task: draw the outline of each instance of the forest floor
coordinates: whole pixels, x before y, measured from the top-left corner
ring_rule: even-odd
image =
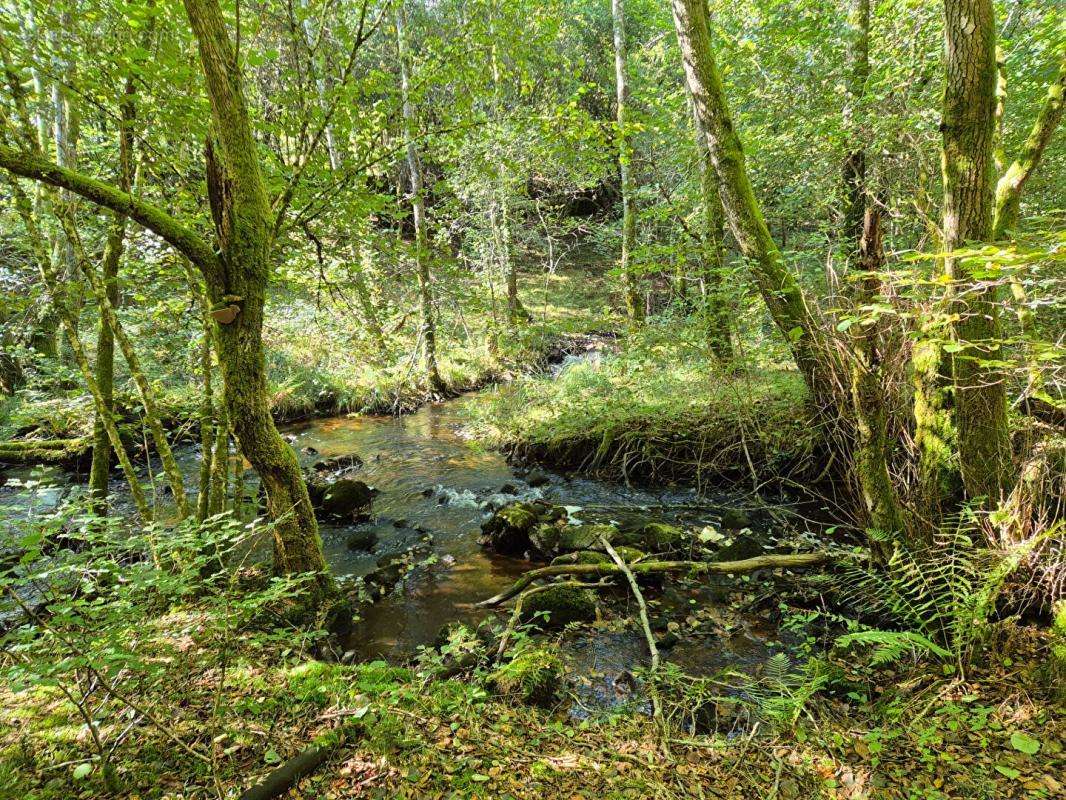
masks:
[[[118,670],[115,689],[139,709],[103,696],[95,713],[102,741],[113,749],[118,798],[231,798],[323,735],[336,742],[327,761],[287,794],[287,798],[696,798],[1044,798],[1063,797],[1066,724],[1053,696],[1046,635],[1022,629],[962,679],[925,666],[873,671],[830,659],[839,680],[799,708],[793,725],[748,725],[721,733],[696,734],[657,725],[650,717],[625,708],[578,720],[569,714],[565,699],[548,708],[531,707],[494,691],[483,675],[445,680],[378,662],[351,666],[311,661],[282,640],[246,632],[220,642],[216,621],[194,608],[178,608],[144,624],[140,650],[152,670]],[[0,788],[4,796],[51,800],[106,797],[84,724],[55,687],[18,691],[0,687]]]

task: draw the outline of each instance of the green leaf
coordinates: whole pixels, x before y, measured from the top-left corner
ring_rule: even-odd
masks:
[[[1028,755],[1034,755],[1041,749],[1041,742],[1033,737],[1023,732],[1016,732],[1011,735],[1010,741],[1013,748]]]
[[[91,763],[81,763],[73,771],[72,776],[74,780],[81,780],[87,777],[92,771],[93,767]]]
[[[1020,771],[1011,767],[997,764],[995,768],[997,771],[1006,777],[1012,779],[1016,779],[1021,775]]]

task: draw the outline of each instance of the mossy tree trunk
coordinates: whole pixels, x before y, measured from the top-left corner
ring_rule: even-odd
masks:
[[[634,268],[633,257],[636,244],[636,210],[632,172],[633,150],[629,119],[628,99],[629,99],[624,0],[611,0],[616,92],[616,136],[618,152],[620,183],[623,207],[621,256],[620,265],[627,316],[631,326],[639,326],[644,322],[645,308]]]
[[[730,362],[733,357],[733,350],[729,303],[725,285],[725,215],[719,191],[719,182],[707,144],[707,138],[695,109],[695,105],[691,102],[699,163],[702,210],[700,234],[702,238],[701,276],[708,342],[713,353],[724,362]]]
[[[230,323],[218,325],[218,354],[228,415],[244,452],[263,482],[274,527],[274,565],[283,573],[314,573],[323,587],[329,583],[313,510],[296,455],[278,433],[270,413],[262,331],[266,289],[270,276],[274,224],[260,168],[237,57],[218,0],[185,0],[186,11],[197,41],[211,107],[213,135],[206,148],[208,188],[220,256],[216,269],[209,266],[204,275],[211,303],[237,307],[238,313]]]
[[[405,0],[395,0],[395,21],[396,41],[400,70],[403,120],[406,143],[406,159],[410,183],[410,190],[415,239],[414,248],[421,309],[421,336],[426,377],[431,391],[442,395],[446,388],[439,374],[437,363],[437,341],[431,273],[430,269],[423,176],[415,140],[417,133],[415,108],[411,96],[411,68],[407,52]]]
[[[148,427],[175,500],[179,518],[185,518],[190,512],[181,471],[170,447],[155,398],[155,393],[148,380],[132,342],[127,335],[108,296],[108,287],[94,271],[81,243],[74,222],[73,216],[68,209],[58,213],[67,238],[72,245],[83,275],[98,306],[100,315],[111,331],[113,346],[116,342],[126,362],[141,399],[145,421]],[[116,266],[121,253],[122,241],[120,236],[115,244],[114,260]],[[110,383],[113,377],[113,363],[107,377]],[[110,255],[105,251],[105,259]]]
[[[108,488],[111,466],[111,447],[102,413],[113,414],[114,348],[114,335],[105,315],[101,312],[98,324],[95,360],[95,372],[105,406],[103,412],[97,411],[94,420],[92,460],[90,469],[89,490],[90,498],[96,513],[106,515]],[[118,272],[124,245],[127,223],[125,215],[113,214],[113,220],[109,229],[101,262],[101,284],[106,303],[113,309],[118,308],[119,298]],[[124,99],[120,110],[118,184],[123,191],[129,192],[132,184],[133,106],[132,96],[135,84],[127,78]]]
[[[886,319],[878,316],[871,320],[865,319],[850,326],[852,363],[851,382],[853,410],[856,426],[854,452],[855,471],[867,514],[868,528],[872,530],[871,549],[879,558],[888,555],[882,534],[892,537],[907,533],[903,508],[890,473],[893,443],[888,435],[889,413],[884,375],[888,347]],[[855,266],[862,272],[854,295],[857,308],[869,307],[879,301],[884,302],[881,277],[884,261],[879,208],[871,202],[865,209],[863,233],[859,245],[859,259]]]
[[[831,376],[824,361],[825,349],[819,347],[822,335],[814,315],[810,311],[797,281],[787,269],[769,232],[750,183],[740,139],[734,128],[712,49],[706,0],[671,0],[686,79],[719,181],[719,189],[727,221],[742,254],[748,262],[753,278],[774,322],[785,337],[815,403],[822,409],[833,404],[830,398]]]
[[[1002,370],[991,363],[1001,358],[1002,341],[996,283],[986,284],[971,274],[972,261],[952,254],[970,244],[990,241],[992,232],[994,127],[997,77],[994,18],[991,0],[945,0],[945,83],[942,124],[943,224],[946,252],[945,269],[952,282],[952,334],[961,348],[952,360],[960,468],[966,492],[972,498],[984,496],[995,504],[1009,491],[1012,469],[1005,380]]]
[[[865,216],[868,203],[866,182],[867,158],[861,122],[863,101],[870,72],[869,46],[870,40],[870,0],[851,0],[848,17],[848,59],[849,65],[846,102],[844,110],[844,126],[848,136],[848,152],[843,163],[843,235],[845,246],[845,259],[849,265],[860,261],[860,241],[863,237]]]
[[[60,324],[67,337],[73,359],[92,397],[97,416],[104,426],[112,447],[130,486],[131,496],[135,506],[144,521],[152,521],[152,512],[138,479],[135,469],[123,443],[113,415],[109,412],[92,367],[78,336],[74,314],[65,301],[64,287],[57,277],[54,263],[46,249],[46,242],[37,226],[31,202],[12,173],[8,174],[8,184],[15,201],[16,209],[26,229],[44,284],[52,296],[53,302],[60,316]],[[58,202],[58,198],[50,198],[50,203]]]

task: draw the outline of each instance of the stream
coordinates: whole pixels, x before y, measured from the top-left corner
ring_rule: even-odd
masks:
[[[315,419],[282,426],[306,466],[318,459],[357,453],[365,462],[355,475],[378,490],[370,522],[357,525],[322,524],[321,534],[327,561],[337,577],[367,575],[390,556],[418,546],[422,559],[387,596],[361,610],[361,617],[345,645],[347,659],[404,662],[435,641],[444,626],[458,621],[474,625],[492,613],[504,620],[509,611],[477,609],[476,602],[499,592],[532,566],[528,561],[489,554],[478,545],[479,529],[492,510],[514,500],[542,499],[571,508],[571,516],[585,522],[663,521],[688,528],[721,527],[723,513],[751,503],[750,496],[697,494],[685,488],[650,489],[511,466],[501,454],[482,448],[465,433],[463,407],[468,400],[462,397],[424,407],[409,415],[397,417],[358,416]],[[766,617],[734,609],[745,580],[714,576],[694,588],[682,581],[667,581],[663,592],[650,600],[653,627],[665,632],[668,619],[683,622],[678,639],[662,656],[691,674],[709,675],[724,669],[756,672],[771,654],[796,643],[790,634],[779,631]],[[560,647],[580,709],[610,706],[628,701],[627,676],[647,662],[646,644],[640,628],[615,621],[594,624],[564,636]],[[6,470],[0,496],[5,515],[24,516],[49,511],[74,487],[71,477],[56,470]],[[770,548],[773,519],[765,511],[748,513],[751,534]],[[191,490],[195,491],[197,449],[189,446],[178,450]],[[116,503],[123,504],[123,482],[115,480]],[[632,606],[623,593],[612,603]],[[359,534],[358,549],[349,545],[354,534]]]

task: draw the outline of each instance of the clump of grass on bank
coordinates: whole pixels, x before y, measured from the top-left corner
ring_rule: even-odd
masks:
[[[571,365],[557,378],[535,375],[483,396],[472,407],[473,426],[488,444],[505,448],[517,456],[570,468],[643,479],[678,479],[696,482],[725,478],[743,479],[794,470],[809,457],[818,443],[817,431],[810,423],[802,380],[796,371],[756,367],[728,370],[709,353],[696,326],[679,323],[653,326],[620,342],[620,351],[593,362]]]

